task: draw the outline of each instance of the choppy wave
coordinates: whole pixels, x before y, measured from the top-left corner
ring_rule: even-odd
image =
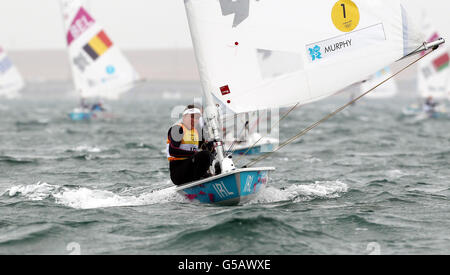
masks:
[[[125,146],[126,149],[155,149],[156,147],[152,145],[143,143],[144,142],[129,142],[131,143],[126,143]]]
[[[70,149],[69,149],[65,152],[85,152],[94,153],[98,153],[102,152],[102,149],[100,147],[94,146],[85,145],[81,145],[74,148]]]
[[[48,119],[37,119],[35,120],[21,121],[17,121],[16,124],[16,126],[47,126],[49,124],[50,120]]]
[[[207,228],[189,229],[181,232],[171,240],[163,244],[159,249],[164,253],[173,250],[175,254],[178,251],[186,251],[188,253],[197,253],[206,249],[213,253],[217,251],[221,253],[242,253],[242,248],[260,245],[254,242],[254,239],[264,240],[265,244],[274,243],[288,245],[291,238],[297,238],[303,235],[304,232],[286,223],[279,219],[260,215],[255,217],[241,218],[229,218],[221,221],[212,226]],[[274,239],[273,236],[284,236]],[[279,253],[284,253],[280,250]]]
[[[35,242],[41,239],[49,238],[48,236],[58,231],[59,231],[57,227],[53,225],[47,224],[30,224],[30,225],[22,227],[13,231],[0,235],[0,245],[16,245],[21,244],[23,245],[30,242]]]
[[[53,199],[58,204],[73,208],[80,209],[132,206],[138,206],[172,202],[188,202],[185,198],[176,192],[174,188],[169,188],[153,191],[145,191],[140,195],[129,195],[131,190],[127,189],[127,194],[123,193],[115,193],[107,190],[91,189],[84,187],[75,188],[53,185],[43,182],[39,182],[31,185],[20,185],[11,187],[4,193],[10,197],[23,197],[29,200],[37,201],[35,200]],[[279,189],[270,186],[266,188],[253,200],[248,204],[265,203],[269,203],[285,201],[301,202],[317,199],[328,199],[340,197],[342,193],[347,192],[348,188],[346,184],[338,181],[333,182],[319,182],[309,185],[293,185],[284,189]]]
[[[134,195],[118,194],[110,191],[86,188],[84,187],[74,188],[64,187],[56,185],[52,185],[44,182],[40,182],[30,185],[23,185],[13,186],[2,194],[11,197],[24,197],[25,199],[35,201],[47,199],[53,199],[58,204],[77,209],[87,209],[111,207],[136,206],[149,205],[158,203],[175,202],[187,202],[184,197],[175,192],[175,188],[170,188],[153,191],[146,191],[142,194],[138,196]]]
[[[33,201],[42,200],[48,198],[51,194],[59,192],[61,187],[53,185],[48,184],[44,182],[40,182],[30,185],[22,185],[14,186],[7,190],[3,195],[7,194],[9,197],[13,197],[22,196],[28,199]]]
[[[256,203],[271,203],[285,201],[301,202],[306,201],[310,201],[316,199],[331,199],[340,197],[344,193],[348,192],[348,188],[347,184],[337,180],[338,181],[333,181],[315,182],[314,184],[302,185],[292,185],[286,188],[280,189],[274,188],[276,187],[269,186],[262,190],[255,199],[250,202],[251,204]]]
[[[25,158],[13,157],[5,155],[6,156],[0,156],[0,163],[4,163],[14,165],[30,164],[34,164],[37,163],[37,160],[29,158]]]

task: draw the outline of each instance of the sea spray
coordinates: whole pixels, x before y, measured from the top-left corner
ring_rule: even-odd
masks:
[[[272,185],[267,186],[255,199],[250,202],[251,204],[264,203],[271,203],[285,201],[301,202],[306,201],[310,201],[316,199],[329,199],[336,198],[340,197],[342,193],[346,193],[348,190],[348,185],[338,180],[335,181],[318,181],[313,184],[292,185],[286,188],[279,189]]]
[[[136,206],[172,202],[187,202],[184,197],[175,192],[174,188],[168,188],[159,190],[145,191],[138,195],[133,195],[129,194],[133,190],[127,190],[125,195],[122,193],[118,194],[107,190],[91,189],[83,187],[79,188],[71,188],[48,184],[48,183],[39,182],[31,185],[22,185],[14,186],[5,191],[3,195],[6,194],[11,197],[23,197],[28,200],[38,201],[50,198],[54,199],[55,203],[77,209],[87,209],[111,207]]]

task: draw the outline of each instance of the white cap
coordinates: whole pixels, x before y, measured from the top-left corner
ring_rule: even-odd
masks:
[[[201,109],[195,108],[190,108],[192,109],[188,109],[183,112],[183,116],[186,115],[197,114],[202,115],[201,111],[199,110]]]

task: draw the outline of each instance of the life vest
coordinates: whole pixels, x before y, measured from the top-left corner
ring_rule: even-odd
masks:
[[[185,127],[182,123],[179,123],[178,126],[182,127],[183,131],[183,136],[179,149],[181,149],[187,151],[198,151],[199,149],[199,135],[197,129],[195,129],[195,127],[190,130]],[[169,149],[170,147],[170,141],[168,137],[167,139],[167,143],[166,147],[167,155],[169,161],[182,160],[186,160],[187,158],[174,157],[170,155]]]

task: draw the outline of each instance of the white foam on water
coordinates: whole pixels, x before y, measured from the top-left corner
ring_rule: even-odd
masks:
[[[75,190],[69,190],[62,192],[53,195],[57,203],[70,207],[78,209],[87,209],[111,207],[132,206],[136,206],[149,205],[177,201],[184,201],[185,199],[171,188],[148,192],[138,196],[126,195],[120,195],[110,191],[100,190],[94,190],[86,188],[82,188]]]
[[[57,204],[77,209],[88,209],[114,207],[151,205],[156,204],[172,202],[189,202],[186,198],[175,191],[175,187],[171,187],[159,190],[147,191],[137,188],[135,189],[131,188],[120,194],[105,190],[85,188],[70,188],[40,182],[30,185],[22,185],[14,186],[5,191],[2,195],[7,195],[11,197],[23,197],[29,200],[36,201],[53,198]],[[302,185],[292,185],[282,190],[272,186],[265,187],[249,204],[280,202],[285,201],[301,202],[316,199],[328,199],[340,197],[342,193],[347,192],[348,186],[344,183],[337,181],[314,182],[314,184]],[[138,195],[131,194],[135,191],[142,191],[142,194]]]
[[[105,190],[82,188],[73,189],[39,182],[37,184],[13,186],[2,195],[8,194],[10,197],[21,196],[29,200],[37,201],[52,197],[55,201],[58,204],[77,209],[87,209],[113,207],[149,205],[170,202],[185,202],[186,198],[176,192],[173,187],[154,191],[147,191],[140,195],[131,195],[119,194]],[[127,190],[128,194],[131,191]]]
[[[251,203],[271,203],[275,202],[288,201],[299,202],[308,201],[316,199],[329,199],[336,198],[340,197],[342,193],[346,193],[348,190],[348,185],[338,180],[336,181],[324,181],[322,182],[318,181],[313,184],[301,185],[292,185],[287,188],[283,189],[279,189],[273,186],[268,186],[264,189],[258,195]]]
[[[51,185],[46,183],[39,182],[31,185],[22,185],[14,186],[7,190],[6,190],[4,194],[8,194],[10,197],[21,196],[33,201],[37,201],[42,200],[49,197],[53,192],[58,192],[60,188],[59,186]]]
[[[408,174],[403,172],[400,170],[396,169],[394,170],[390,170],[385,173],[391,178],[396,179],[403,177],[401,176],[404,176]]]
[[[96,146],[80,145],[73,149],[72,150],[72,151],[77,152],[84,152],[95,153],[99,153],[103,151],[98,147]]]

